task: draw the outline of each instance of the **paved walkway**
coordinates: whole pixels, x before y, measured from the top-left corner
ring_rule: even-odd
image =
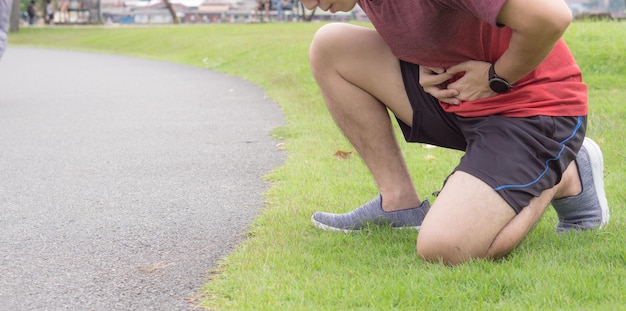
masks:
[[[194,297],[219,259],[231,251],[263,205],[262,193],[269,187],[260,177],[282,163],[284,156],[268,132],[283,123],[283,116],[276,104],[265,97],[262,90],[240,79],[197,68],[168,63],[101,54],[9,47],[0,63],[0,310],[188,310],[194,306],[185,301]]]

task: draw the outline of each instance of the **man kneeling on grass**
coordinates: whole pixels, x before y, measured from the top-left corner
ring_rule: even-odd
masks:
[[[390,224],[394,227],[412,227],[420,229],[417,241],[417,252],[424,260],[457,264],[476,258],[499,258],[511,252],[535,225],[550,204],[556,209],[559,220],[557,231],[595,229],[608,223],[609,213],[603,182],[603,159],[599,146],[585,136],[588,106],[586,85],[582,81],[580,70],[561,36],[571,22],[571,11],[562,0],[301,0],[308,9],[319,8],[333,12],[350,11],[358,3],[374,25],[376,30],[347,24],[329,24],[319,29],[310,48],[311,67],[329,110],[335,121],[363,159],[381,191],[378,197],[346,214],[314,213],[312,223],[322,229],[344,231],[358,230],[367,224]],[[463,158],[448,179],[433,205],[420,200],[394,135],[388,109],[393,112],[407,141],[425,143],[465,151]]]

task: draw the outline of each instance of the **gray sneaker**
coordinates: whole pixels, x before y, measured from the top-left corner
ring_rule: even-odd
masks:
[[[323,230],[327,230],[348,232],[361,230],[369,224],[378,225],[390,225],[394,228],[408,228],[419,229],[426,214],[430,208],[429,202],[425,200],[419,207],[396,211],[387,212],[382,209],[382,196],[380,195],[371,201],[350,212],[342,214],[337,214],[318,212],[312,215],[311,220],[314,226]]]
[[[582,147],[575,160],[578,167],[578,170],[582,185],[582,191],[579,195],[558,199],[551,202],[557,213],[559,221],[557,227],[557,232],[563,232],[575,230],[588,230],[602,227],[608,224],[610,214],[604,188],[603,173],[604,170],[602,153],[600,147],[591,139],[585,138]]]

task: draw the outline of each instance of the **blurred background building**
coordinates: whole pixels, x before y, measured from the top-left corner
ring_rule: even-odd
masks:
[[[51,0],[55,6],[56,12],[54,19],[54,24],[170,24],[174,22],[174,15],[180,23],[235,23],[270,22],[283,21],[287,22],[307,20],[337,20],[341,21],[358,20],[367,21],[367,17],[358,6],[350,12],[340,12],[333,14],[319,10],[311,11],[307,10],[301,5],[300,0],[271,0],[273,4],[269,20],[262,17],[264,13],[255,14],[257,0]],[[626,0],[565,0],[575,17],[579,19],[625,19]],[[44,24],[43,12],[46,0],[35,0],[40,17],[39,23]],[[20,0],[23,12],[31,0]],[[277,8],[277,1],[282,1],[284,8],[281,13]],[[24,16],[24,23],[28,20]]]
[[[263,13],[255,14],[257,4],[256,0],[170,0],[173,7],[181,23],[235,23],[258,22]],[[173,22],[173,18],[163,0],[100,0],[102,22],[107,23],[161,24],[168,24]],[[270,21],[299,21],[313,14],[313,20],[348,20],[363,19],[364,15],[359,8],[347,13],[332,14],[318,10],[314,13],[303,8],[298,0],[283,0],[283,10],[281,16],[276,9],[275,2],[270,13]]]

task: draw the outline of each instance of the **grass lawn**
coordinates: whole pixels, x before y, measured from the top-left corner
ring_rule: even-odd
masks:
[[[580,64],[589,87],[590,113],[588,135],[599,143],[605,154],[605,183],[612,215],[610,225],[604,230],[561,235],[554,234],[557,219],[551,209],[520,246],[507,258],[496,262],[479,260],[453,268],[422,262],[415,254],[415,231],[372,228],[356,234],[338,234],[315,230],[308,220],[314,211],[348,211],[377,195],[376,187],[359,157],[340,159],[334,156],[335,152],[352,150],[330,118],[308,67],[307,49],[315,31],[322,24],[275,24],[113,28],[27,28],[10,36],[10,44],[115,53],[182,63],[237,75],[263,87],[286,114],[287,124],[272,133],[283,142],[288,157],[284,165],[265,176],[272,185],[266,196],[268,204],[251,226],[246,239],[221,265],[201,292],[200,306],[210,309],[245,310],[618,310],[626,310],[626,190],[626,141],[622,141],[626,132],[626,22],[577,22],[572,24],[565,37]],[[458,152],[403,144],[403,149],[421,195],[437,191],[462,154]]]

